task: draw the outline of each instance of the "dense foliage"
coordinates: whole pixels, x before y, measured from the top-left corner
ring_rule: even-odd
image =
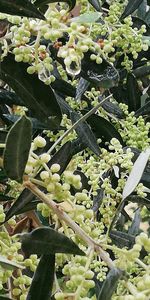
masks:
[[[149,222],[150,200],[150,132],[150,90],[149,86],[150,64],[150,0],[62,0],[58,2],[54,0],[0,0],[0,161],[0,299],[7,300],[97,300],[150,300],[150,238]]]

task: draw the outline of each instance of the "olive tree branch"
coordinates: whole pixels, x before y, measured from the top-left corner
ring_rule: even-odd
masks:
[[[107,264],[109,268],[113,268],[115,267],[114,263],[109,256],[107,252],[102,249],[100,245],[99,245],[89,236],[87,234],[84,230],[79,227],[79,225],[74,222],[67,213],[65,213],[59,205],[52,200],[50,200],[48,196],[43,192],[35,185],[29,181],[25,181],[24,184],[25,188],[29,189],[29,190],[41,200],[56,214],[59,219],[64,221],[72,230],[78,234],[83,241],[86,242],[87,245],[95,250],[100,256],[103,261]]]

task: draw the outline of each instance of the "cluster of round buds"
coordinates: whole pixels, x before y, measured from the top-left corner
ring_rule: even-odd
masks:
[[[136,237],[136,243],[139,245],[144,247],[147,252],[149,252],[150,250],[150,239],[146,233],[142,232],[139,236]]]
[[[135,147],[142,150],[149,146],[150,139],[149,136],[150,123],[149,122],[145,123],[145,121],[143,117],[141,116],[137,118],[136,119],[135,114],[136,113],[132,112],[130,114],[127,112],[127,108],[124,104],[120,104],[120,107],[124,110],[125,110],[127,115],[125,119],[123,119],[120,123],[120,129],[118,130],[126,144],[129,146]]]
[[[3,223],[5,220],[5,215],[3,207],[4,206],[0,204],[0,223]]]
[[[4,269],[1,265],[0,267],[0,291],[3,290],[3,285],[8,282],[8,280],[12,275],[13,271]]]
[[[64,174],[64,178],[65,182],[71,185],[77,189],[81,189],[82,186],[81,177],[82,176],[74,174],[72,171],[65,171]]]
[[[107,264],[106,266],[105,262],[98,260],[94,259],[91,264],[90,266],[91,268],[96,274],[97,279],[102,282],[103,281],[105,280],[107,275],[108,269]]]
[[[37,255],[30,255],[30,257],[29,258],[24,260],[24,265],[29,268],[30,268],[31,271],[35,272],[37,266],[39,261]]]
[[[22,23],[19,27],[16,25],[12,26],[11,29],[10,29],[13,35],[12,42],[12,44],[14,48],[20,46],[20,45],[24,45],[28,43],[29,43],[31,37],[31,33],[29,23],[27,19],[25,17],[23,20],[22,18]]]
[[[81,204],[88,208],[90,208],[92,206],[93,202],[91,198],[89,196],[87,191],[85,190],[86,191],[78,192],[75,194],[75,198],[76,204]]]
[[[139,243],[135,243],[137,244],[134,244],[133,248],[129,250],[125,249],[120,250],[116,248],[115,251],[116,255],[117,253],[118,259],[116,261],[116,266],[117,264],[119,268],[126,270],[130,270],[136,262],[136,258],[137,259],[139,258],[142,247]]]
[[[19,300],[25,300],[27,295],[26,294],[28,290],[28,288],[31,284],[32,278],[27,276],[28,275],[19,274],[13,281],[14,288],[13,291],[13,295],[15,296],[19,296]]]
[[[72,293],[72,297],[76,295],[76,291],[78,294],[79,287],[81,286],[78,296],[81,299],[86,299],[89,289],[93,288],[95,285],[93,279],[94,274],[95,273],[90,270],[86,270],[85,266],[88,259],[87,257],[73,257],[75,258],[71,258],[71,259],[67,265],[66,263],[62,271],[66,278],[69,278],[66,283],[66,292],[59,292],[55,294],[55,299],[58,300],[64,299]]]

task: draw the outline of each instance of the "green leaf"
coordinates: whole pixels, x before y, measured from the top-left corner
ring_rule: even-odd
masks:
[[[28,17],[42,19],[44,20],[45,18],[43,14],[30,2],[32,1],[26,0],[1,0],[0,3],[0,12],[12,15],[15,15]]]
[[[135,69],[134,68],[133,74],[134,74],[136,78],[140,78],[150,75],[150,65],[146,65],[139,67]]]
[[[123,199],[127,198],[134,190],[140,181],[141,178],[147,163],[150,155],[150,148],[147,148],[145,151],[141,152],[134,164],[130,174],[127,180],[123,190],[123,196],[122,194]]]
[[[34,253],[39,255],[44,254],[66,253],[74,254],[79,255],[85,255],[83,251],[70,239],[63,234],[59,233],[53,229],[48,227],[42,227],[44,228],[39,228],[34,230],[30,233],[24,234],[20,237],[22,242],[22,248],[23,252],[30,254]]]
[[[27,162],[31,144],[31,136],[32,130],[30,121],[27,117],[23,116],[12,126],[7,136],[6,143],[6,147],[4,153],[4,168],[9,178],[20,182],[22,179],[24,172],[25,167]]]
[[[76,100],[80,100],[82,97],[82,96],[88,88],[90,84],[88,81],[81,77],[77,86],[76,93]]]
[[[1,64],[0,78],[6,82],[16,93],[22,100],[27,108],[31,110],[33,116],[43,123],[51,129],[56,129],[60,125],[61,119],[61,113],[60,108],[57,102],[55,95],[50,86],[47,86],[42,82],[38,79],[37,75],[28,75],[27,70],[28,65],[24,63],[19,63],[14,61],[14,55],[9,54],[4,60]]]
[[[14,105],[24,106],[24,104],[22,100],[18,97],[17,96],[15,93],[8,91],[4,90],[3,92],[3,89],[0,93],[0,103],[2,104],[6,104],[11,106]]]
[[[87,23],[94,23],[100,18],[102,14],[98,12],[88,12],[90,13],[85,13],[77,17],[72,18],[71,21],[73,22],[80,23],[84,23],[82,24]]]
[[[147,5],[147,0],[143,0],[140,6],[139,6],[137,14],[139,18],[144,19],[146,13]]]
[[[75,97],[76,92],[76,88],[73,86],[68,82],[62,79],[56,79],[51,85],[52,87],[55,91],[64,95],[67,96]]]
[[[97,138],[101,138],[103,140],[101,141],[107,142],[111,140],[113,138],[117,138],[123,146],[123,142],[122,138],[116,129],[110,122],[103,118],[95,114],[91,115],[93,116],[88,117],[87,121],[91,127],[93,131],[96,135]]]
[[[64,170],[65,170],[71,159],[73,155],[72,154],[72,143],[69,141],[67,142],[56,152],[48,163],[49,164],[47,164],[49,168],[55,163],[59,164],[60,165],[60,169],[58,173],[61,174],[62,174]]]
[[[21,193],[19,197],[17,199],[9,209],[6,213],[5,211],[5,221],[4,223],[8,221],[9,219],[15,215],[19,214],[19,211],[23,209],[26,205],[32,201],[35,196],[27,189],[24,189]]]
[[[42,255],[42,256],[35,272],[26,300],[49,300],[51,296],[53,286],[55,267],[55,255]]]
[[[150,113],[150,101],[148,101],[148,103],[147,101],[145,105],[144,105],[135,112],[135,117],[139,117],[141,115],[149,115]]]
[[[127,5],[121,17],[121,21],[122,20],[131,14],[140,6],[143,1],[144,0],[129,0]]]
[[[128,102],[128,106],[129,112],[138,110],[140,108],[141,104],[141,95],[137,81],[134,75],[129,73],[127,77],[127,86]]]
[[[51,3],[60,2],[66,2],[69,6],[69,10],[71,10],[75,7],[76,3],[76,0],[58,0],[60,1],[56,0],[36,0],[34,4],[36,5],[34,6],[40,7],[44,5],[47,5]]]
[[[123,231],[112,230],[110,233],[110,237],[115,245],[117,245],[117,247],[121,248],[125,247],[132,248],[135,242],[135,237],[132,235],[128,233],[122,232]]]
[[[119,75],[117,70],[108,62],[104,59],[103,60],[101,64],[97,64],[96,61],[91,60],[90,58],[91,54],[94,54],[90,51],[86,52],[82,61],[81,68],[81,76],[87,80],[88,81],[99,87],[102,87],[107,89],[113,87],[118,84],[119,79]]]
[[[140,208],[138,208],[135,212],[134,218],[130,227],[129,228],[128,233],[135,236],[139,234],[139,232],[141,221],[140,212]]]
[[[5,269],[12,270],[16,268],[23,269],[24,269],[24,265],[23,267],[22,265],[15,262],[11,260],[6,259],[5,257],[0,255],[0,265]]]
[[[150,27],[150,7],[149,9],[145,15],[144,20]]]
[[[87,123],[88,122],[80,122],[78,126],[75,129],[75,130],[77,133],[79,138],[85,145],[87,147],[97,155],[99,156],[100,154],[100,150],[98,145],[97,142],[96,138],[91,129]],[[70,117],[71,115],[71,120],[73,124],[79,120],[80,118],[80,117],[77,113],[73,112],[71,112]]]
[[[31,122],[33,130],[34,129],[44,129],[42,130],[47,129],[49,128],[41,122],[34,118],[29,118]],[[3,117],[9,120],[13,123],[15,123],[19,118],[19,116],[17,115],[6,114],[2,115],[5,116]]]
[[[110,300],[113,294],[117,287],[118,281],[121,277],[122,277],[123,273],[120,269],[114,268],[110,270],[106,278],[106,279],[103,284],[97,300]]]
[[[98,0],[88,0],[89,3],[98,11],[102,10],[101,9],[100,5],[100,1]]]
[[[122,119],[120,118],[124,118],[124,116],[125,116],[123,111],[122,111],[118,105],[113,103],[108,100],[107,100],[105,101],[101,104],[101,105],[103,109],[107,111],[107,112],[112,114],[116,116],[116,117]],[[101,96],[98,97],[101,102]]]

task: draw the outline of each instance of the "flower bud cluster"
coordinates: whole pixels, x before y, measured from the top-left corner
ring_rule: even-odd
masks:
[[[147,124],[142,116],[139,116],[137,119],[134,112],[128,113],[127,106],[128,105],[123,104],[119,104],[120,108],[123,110],[126,115],[126,118],[121,120],[119,123],[120,123],[120,128],[117,128],[120,130],[118,130],[124,140],[128,146],[130,146],[143,150],[147,147],[149,146],[150,138],[149,139],[150,122],[147,122]]]
[[[26,275],[24,275],[19,272],[18,272],[17,276],[13,281],[13,283],[14,287],[12,292],[15,297],[19,296],[18,300],[24,300],[26,299],[28,290],[31,284],[32,278]]]
[[[0,204],[0,223],[3,223],[5,220],[5,215],[3,205]]]
[[[128,270],[129,271],[133,267],[136,262],[136,258],[137,259],[139,258],[142,247],[139,243],[135,243],[132,249],[129,250],[124,248],[120,250],[121,249],[115,249],[115,251],[114,251],[118,257],[118,259],[116,261],[116,265],[120,268],[124,270]]]
[[[65,291],[63,292],[59,292],[55,294],[55,299],[58,300],[64,299],[72,293],[72,296],[78,295],[79,299],[86,299],[89,290],[95,286],[95,284],[93,280],[92,280],[94,275],[93,271],[89,270],[86,269],[86,264],[89,258],[85,257],[75,256],[77,257],[72,257],[70,261],[66,264],[65,265],[62,271],[66,278],[70,278],[66,282]]]
[[[38,264],[39,260],[37,256],[38,255],[29,255],[31,256],[23,261],[25,262],[23,262],[26,267],[31,268],[29,269],[33,272],[35,272],[36,268]]]

